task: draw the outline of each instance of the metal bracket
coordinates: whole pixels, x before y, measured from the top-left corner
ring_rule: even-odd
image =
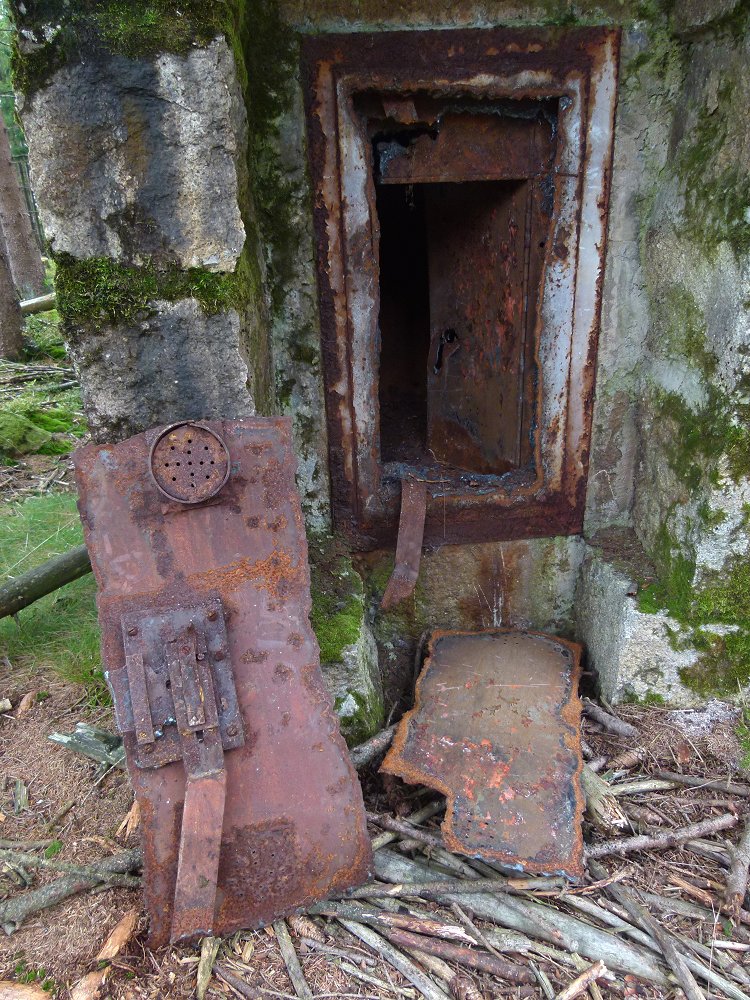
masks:
[[[121,618],[126,666],[109,674],[119,731],[135,739],[134,759],[138,767],[151,768],[182,760],[185,768],[186,785],[171,937],[176,941],[212,932],[226,788],[224,751],[244,745],[244,734],[228,652],[223,607],[218,599],[201,605],[147,614],[128,613]]]

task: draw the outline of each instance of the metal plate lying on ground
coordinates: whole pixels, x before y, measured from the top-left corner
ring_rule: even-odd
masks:
[[[578,878],[583,870],[580,722],[581,705],[578,694],[580,650],[576,645],[547,635],[497,630],[475,633],[435,632],[431,639],[426,664],[418,680],[415,707],[403,719],[382,769],[413,784],[422,783],[447,795],[448,806],[442,832],[450,850],[516,867],[532,873],[561,873]]]
[[[206,425],[227,445],[232,469],[225,487],[207,503],[189,506],[166,502],[149,472],[150,451],[162,428],[112,446],[87,446],[75,455],[82,518],[97,583],[103,657],[115,692],[126,663],[125,636],[130,644],[129,628],[144,629],[145,644],[126,652],[142,655],[144,672],[149,668],[150,644],[169,622],[177,622],[179,635],[200,608],[194,658],[190,640],[168,657],[167,667],[190,679],[182,694],[186,712],[182,759],[154,768],[140,766],[143,750],[135,727],[124,735],[130,773],[142,815],[145,896],[150,919],[150,942],[155,946],[203,926],[205,898],[192,890],[217,876],[212,932],[218,934],[259,925],[366,879],[371,855],[360,788],[322,680],[318,648],[309,623],[310,587],[304,526],[296,485],[290,421],[283,418],[249,418]],[[226,799],[218,858],[200,845],[202,802],[210,802],[212,815],[220,814],[222,791],[209,786],[211,768],[189,758],[217,738],[217,728],[205,729],[202,742],[187,718],[205,679],[196,665],[200,632],[210,648],[220,734],[224,748]],[[245,744],[232,749],[231,706],[222,707],[220,660],[224,640],[232,672]],[[172,920],[187,770],[207,778],[188,795],[187,814],[197,825],[187,829],[181,865],[185,872],[174,926]],[[227,619],[225,640],[207,617],[217,601]],[[132,715],[145,719],[145,705],[137,693]],[[159,729],[157,683],[151,723]]]

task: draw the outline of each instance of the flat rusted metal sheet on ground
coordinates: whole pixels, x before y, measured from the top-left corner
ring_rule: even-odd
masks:
[[[295,478],[290,422],[282,417],[201,424],[192,441],[189,431],[156,429],[113,446],[88,446],[75,455],[81,515],[97,581],[104,664],[112,683],[134,788],[141,808],[144,849],[144,887],[153,946],[206,927],[218,935],[265,923],[330,894],[360,883],[368,876],[371,855],[361,791],[321,677],[317,645],[308,620],[310,601],[306,540]],[[218,472],[203,472],[202,503],[192,503],[191,466],[175,474],[174,500],[165,495],[173,487],[169,463],[179,450],[179,462],[214,462]],[[224,480],[222,441],[228,450],[229,474]],[[156,455],[160,480],[156,482],[150,465]],[[192,455],[198,440],[201,456]]]
[[[418,680],[415,707],[403,718],[382,769],[411,783],[433,787],[448,797],[443,832],[449,849],[534,873],[562,873],[576,879],[583,871],[580,723],[581,707],[577,692],[580,672],[580,647],[548,635],[502,630],[473,633],[437,632],[431,637],[426,664]]]

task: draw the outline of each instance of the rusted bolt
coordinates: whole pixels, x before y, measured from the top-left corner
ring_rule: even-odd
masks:
[[[223,650],[219,650],[214,654],[214,658],[216,661],[220,661],[224,659],[225,655],[225,654]]]
[[[231,737],[236,737],[238,730],[236,724],[231,724],[227,729],[227,735]]]
[[[143,753],[145,754],[149,754],[153,753],[154,749],[153,745],[149,744],[147,744],[141,748]]]
[[[199,661],[203,661],[205,658],[205,654],[203,653],[197,653],[195,658]]]
[[[129,636],[134,636],[138,634],[138,629],[134,626],[130,626],[132,627],[128,628],[127,633]]]
[[[217,611],[215,610],[210,610],[208,613],[207,617],[209,621],[214,621],[218,618]]]

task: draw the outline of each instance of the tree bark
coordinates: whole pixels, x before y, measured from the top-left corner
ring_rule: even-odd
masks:
[[[22,329],[22,318],[20,308],[11,273],[2,233],[0,230],[0,358],[14,359],[18,357],[23,346]]]
[[[0,619],[6,616],[13,615],[23,608],[49,593],[91,571],[90,559],[85,545],[80,545],[48,560],[44,563],[0,586]]]
[[[8,254],[10,268],[18,299],[27,299],[40,295],[44,290],[44,270],[40,249],[33,231],[31,220],[16,168],[12,161],[10,146],[5,124],[0,117],[0,228],[3,232]]]

